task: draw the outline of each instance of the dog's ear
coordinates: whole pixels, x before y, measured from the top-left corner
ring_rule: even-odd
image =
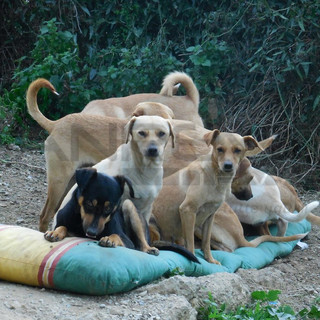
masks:
[[[136,118],[134,115],[126,125],[125,127],[126,133],[126,142],[127,144],[129,140],[129,136],[132,135],[132,129],[134,124],[136,120]]]
[[[176,147],[175,146],[175,136],[172,124],[171,123],[168,119],[167,121],[169,128],[169,136],[171,136],[172,144],[172,148]]]
[[[251,136],[244,136],[243,139],[246,146],[247,150],[254,150],[252,149],[257,148],[261,150],[262,151],[264,150],[262,146]]]
[[[212,130],[214,131],[209,132],[204,135],[204,139],[207,145],[210,146],[211,143],[212,145],[214,141],[220,133],[221,132],[217,129]]]
[[[121,175],[118,175],[114,177],[117,181],[119,184],[121,188],[123,194],[125,184],[127,184],[127,185],[129,189],[129,193],[131,198],[134,198],[134,192],[131,180],[130,179],[126,177]]]
[[[75,174],[76,180],[76,182],[81,193],[82,193],[87,186],[90,180],[95,177],[97,176],[97,170],[94,168],[80,168],[82,169],[77,169]]]
[[[238,168],[236,172],[235,178],[238,178],[243,176],[246,171],[251,165],[251,163],[248,158],[246,158],[246,157],[242,159],[239,164]]]
[[[145,115],[145,111],[144,108],[138,105],[137,106],[137,107],[132,114],[132,116],[137,117]]]
[[[260,153],[270,146],[277,137],[277,135],[274,135],[270,137],[259,142],[260,147],[262,147],[262,151],[261,148],[255,148],[251,150],[246,151],[245,155],[250,157],[256,155]]]

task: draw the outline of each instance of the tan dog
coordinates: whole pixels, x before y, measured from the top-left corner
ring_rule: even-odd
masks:
[[[153,206],[153,214],[157,225],[166,226],[162,230],[162,239],[168,241],[173,241],[179,244],[185,245],[188,250],[194,253],[194,232],[196,228],[201,228],[202,248],[206,260],[212,263],[220,263],[212,257],[210,249],[210,241],[213,217],[216,211],[224,201],[227,194],[231,192],[231,184],[239,165],[240,161],[244,158],[246,151],[256,147],[261,148],[258,142],[252,136],[247,136],[243,137],[237,134],[231,133],[222,133],[218,130],[213,130],[204,136],[208,146],[212,146],[212,151],[189,164],[187,167],[164,179],[163,187]]]
[[[212,249],[225,251],[232,252],[240,247],[256,247],[262,243],[267,241],[272,242],[286,242],[303,239],[307,234],[299,234],[290,236],[280,237],[269,235],[265,235],[258,237],[248,242],[244,236],[244,231],[239,219],[235,213],[225,201],[219,208],[214,215],[213,220],[211,238],[210,244]],[[201,230],[195,229],[195,235],[201,240]]]
[[[134,111],[137,104],[144,101],[155,102],[159,102],[169,107],[175,115],[176,119],[187,120],[191,121],[195,124],[203,127],[203,122],[198,112],[199,100],[199,94],[197,89],[194,84],[193,80],[186,74],[182,72],[173,72],[166,76],[163,82],[163,86],[159,94],[152,93],[146,94],[137,94],[119,98],[112,98],[101,100],[94,100],[88,103],[81,113],[101,115],[125,119],[131,116]],[[186,91],[186,96],[178,96],[174,95],[175,89],[176,91],[175,85],[179,84],[180,82]]]
[[[149,221],[152,209],[152,205],[162,186],[163,174],[163,160],[165,147],[170,137],[174,146],[174,137],[171,125],[169,121],[158,116],[141,116],[139,117],[133,117],[129,122],[127,128],[128,131],[127,138],[128,143],[120,145],[116,152],[108,158],[103,160],[94,166],[98,171],[113,176],[123,176],[130,179],[134,192],[134,199],[130,195],[130,190],[125,188],[122,198],[121,205],[125,216],[134,213],[135,216],[139,216],[145,226]],[[63,200],[60,209],[62,209],[70,200],[77,185],[74,185]],[[145,240],[141,250],[150,253],[157,253],[158,249],[150,247]]]
[[[292,214],[285,206],[282,201],[285,197],[285,191],[283,186],[281,187],[283,196],[281,198],[281,194],[278,186],[273,178],[267,174],[257,169],[250,166],[247,171],[253,178],[250,184],[253,196],[249,200],[245,201],[238,199],[232,194],[228,197],[226,201],[238,216],[240,221],[247,224],[255,226],[264,226],[261,230],[261,234],[270,234],[266,222],[274,222],[277,224],[278,230],[277,236],[284,236],[287,228],[288,222],[298,222],[304,219],[310,215],[311,211],[319,205],[319,201],[314,201],[303,208],[303,206],[294,207],[294,209],[300,209],[298,214]]]
[[[210,244],[212,249],[232,252],[240,247],[255,247],[264,242],[285,242],[303,239],[307,234],[301,234],[285,237],[278,237],[270,235],[265,235],[258,237],[251,241],[247,241],[244,235],[244,231],[238,217],[228,204],[224,202],[215,213],[213,219]],[[251,166],[250,162],[246,157],[241,161],[231,186],[232,193],[236,195],[238,199],[247,200],[252,197],[250,182],[253,178],[247,169]],[[150,232],[153,243],[161,239],[162,230],[173,223],[166,219],[166,225],[157,225],[156,222],[160,222],[160,220],[156,221],[153,219],[150,225]],[[284,183],[283,192],[286,195],[284,199],[290,203],[294,202],[295,198],[291,198],[293,194],[291,188],[288,190],[288,183]],[[195,235],[200,241],[202,237],[201,228],[195,228]],[[315,217],[320,220],[320,218],[313,215]],[[171,219],[169,215],[167,219]]]
[[[45,152],[47,171],[47,180],[48,186],[47,199],[41,214],[39,226],[40,231],[46,231],[48,226],[49,219],[53,216],[67,192],[74,183],[73,176],[76,169],[82,167],[95,164],[113,154],[119,145],[124,142],[125,136],[124,127],[128,120],[79,113],[68,115],[56,121],[52,121],[46,118],[40,111],[37,104],[37,93],[42,88],[46,88],[56,93],[55,89],[50,82],[44,79],[38,79],[29,86],[27,93],[27,100],[28,110],[32,117],[45,129],[49,132],[49,136],[45,142]],[[196,158],[198,154],[206,150],[206,146],[202,138],[203,134],[208,131],[199,126],[199,133],[197,130],[194,135],[199,137],[198,142],[182,134],[178,139],[180,141],[178,149],[166,148],[166,158],[169,165],[165,166],[169,174],[183,167]],[[171,109],[161,103],[145,102],[138,104],[134,114],[137,115],[157,115],[169,119],[173,117],[173,113]],[[175,121],[175,131],[179,133],[184,130],[188,132],[195,131],[196,127],[192,122],[182,121]]]

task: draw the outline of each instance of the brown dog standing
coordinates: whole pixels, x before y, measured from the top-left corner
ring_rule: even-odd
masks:
[[[92,114],[77,113],[68,115],[56,121],[49,120],[40,112],[37,102],[37,93],[42,88],[46,88],[56,93],[55,89],[50,82],[44,79],[38,79],[30,84],[27,94],[27,104],[30,115],[50,134],[45,143],[45,152],[47,171],[47,181],[48,185],[47,200],[41,213],[39,227],[40,231],[46,231],[48,226],[48,217],[52,217],[58,208],[63,198],[74,183],[73,176],[76,169],[81,167],[93,165],[113,154],[125,138],[124,127],[127,122],[127,119],[121,119]],[[190,120],[195,117],[190,110],[198,113],[199,94],[192,81],[187,76],[182,82],[190,89],[186,90],[193,96],[178,96],[170,97],[174,92],[174,87],[170,88],[171,84],[176,82],[177,78],[170,76],[164,85],[163,90],[166,101],[171,101],[169,105],[174,106],[177,102],[177,108],[181,108],[186,111],[186,115],[190,114]],[[144,102],[133,108],[133,115],[157,115],[169,119],[173,117],[173,111],[164,104],[153,102]],[[168,147],[166,159],[170,160],[169,172],[175,171],[186,164],[186,154],[181,154],[181,147],[172,152]],[[184,152],[188,152],[188,157],[194,157],[199,153],[194,151],[194,140],[183,136],[180,142]],[[177,131],[187,128],[194,130],[194,123],[185,121],[177,121]],[[123,98],[130,106],[138,101],[143,101],[146,97],[142,94],[138,100],[127,97]],[[156,101],[161,101],[162,94],[150,94],[158,97]],[[110,99],[121,104],[122,98]],[[187,105],[189,110],[183,109]]]

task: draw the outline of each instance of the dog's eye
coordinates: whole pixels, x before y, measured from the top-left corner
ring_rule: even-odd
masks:
[[[104,209],[104,213],[105,215],[109,215],[113,210],[113,208],[109,206],[110,207],[105,207]]]
[[[234,151],[235,154],[237,154],[241,153],[242,150],[238,148],[237,147]]]
[[[138,134],[143,137],[146,137],[146,132],[142,131],[138,131]]]
[[[224,151],[225,150],[221,147],[218,147],[217,149],[218,153],[223,153]]]
[[[166,133],[162,131],[161,130],[158,134],[159,137],[163,137]]]
[[[93,202],[88,200],[88,201],[85,202],[85,205],[90,208],[92,208],[94,206]]]

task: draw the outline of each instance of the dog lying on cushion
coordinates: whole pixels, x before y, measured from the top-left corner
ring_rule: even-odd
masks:
[[[95,168],[84,168],[76,170],[76,177],[77,187],[72,194],[71,198],[64,207],[59,210],[55,216],[54,227],[54,231],[47,231],[44,236],[46,240],[54,242],[63,240],[67,236],[87,237],[99,240],[99,245],[105,247],[114,247],[121,246],[133,249],[141,250],[148,245],[149,239],[149,232],[145,220],[141,219],[135,210],[123,210],[120,206],[121,198],[123,194],[125,185],[129,187],[130,196],[134,199],[134,191],[130,180],[123,176],[119,176],[111,177],[106,174],[98,172]],[[156,246],[160,249],[173,251],[181,254],[190,260],[195,262],[199,262],[195,256],[183,248],[173,244],[160,243]],[[157,254],[157,251],[147,252]]]

